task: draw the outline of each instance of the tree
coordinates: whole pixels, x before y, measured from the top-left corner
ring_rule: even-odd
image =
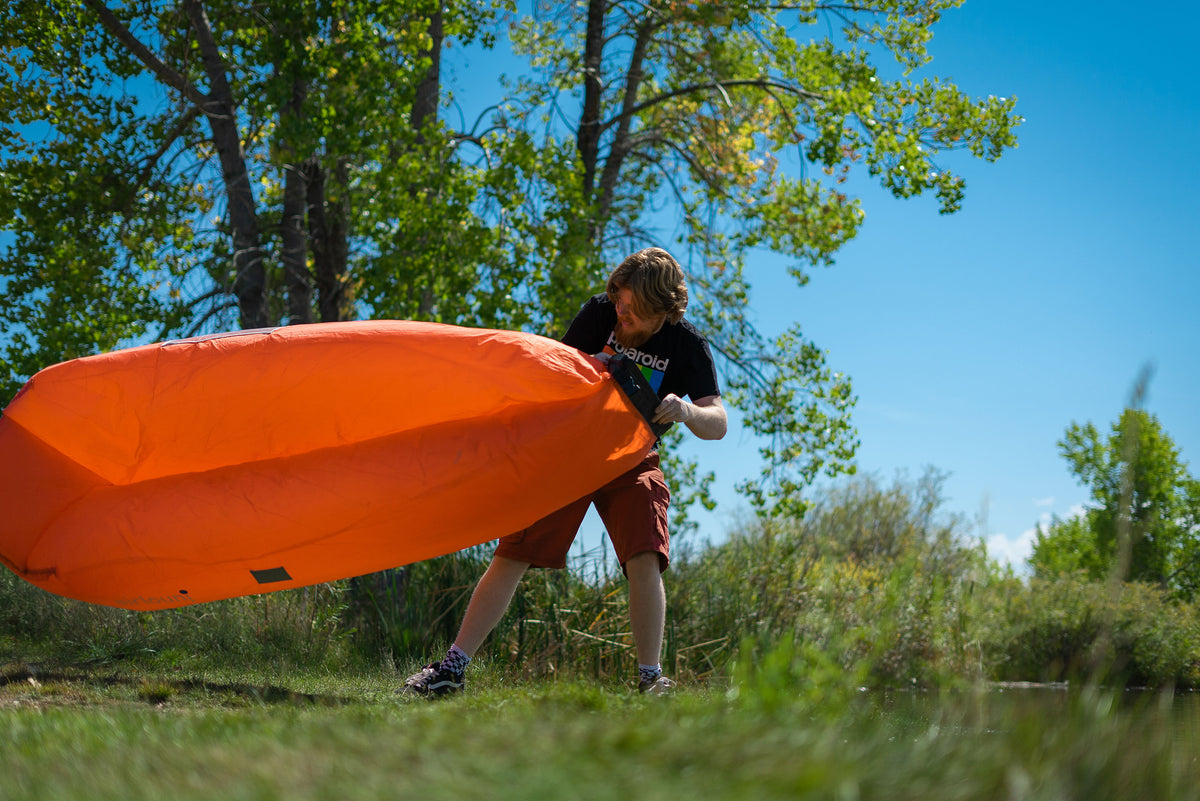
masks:
[[[964,181],[934,161],[942,151],[961,148],[992,160],[1014,144],[1014,99],[971,100],[948,82],[910,77],[929,60],[925,46],[942,11],[960,0],[880,0],[851,4],[816,2],[643,3],[620,0],[591,0],[574,4],[541,4],[512,27],[513,49],[529,58],[533,73],[517,80],[495,116],[496,132],[487,142],[499,159],[525,166],[525,214],[543,222],[538,243],[527,250],[542,255],[529,289],[552,331],[574,310],[578,295],[601,280],[606,266],[634,247],[674,237],[685,259],[696,298],[689,309],[725,362],[727,398],[741,409],[747,426],[763,439],[764,476],[742,488],[760,510],[801,513],[805,505],[800,492],[822,471],[831,476],[850,469],[856,443],[849,416],[855,401],[849,380],[826,365],[825,355],[797,326],[771,338],[752,325],[751,299],[755,254],[764,249],[791,257],[790,275],[803,285],[810,265],[830,265],[838,248],[854,236],[864,214],[842,185],[853,167],[861,166],[900,198],[932,190],[946,213],[959,208]],[[897,59],[893,79],[871,62],[878,55]]]
[[[190,186],[163,180],[145,167],[156,152],[140,145],[156,136],[168,137],[171,124],[162,120],[137,124],[132,96],[87,88],[123,82],[137,71],[132,61],[113,51],[106,52],[103,67],[97,63],[97,42],[51,5],[24,2],[0,19],[0,40],[5,58],[0,94],[0,219],[12,242],[6,242],[0,267],[0,319],[4,333],[4,397],[10,396],[22,378],[50,362],[113,347],[121,338],[141,336],[158,321],[174,324],[179,313],[170,292],[161,291],[190,251],[191,239],[172,210],[189,201]]]
[[[458,308],[474,304],[472,321],[505,323],[505,312],[488,298],[504,290],[503,280],[477,280],[500,263],[489,226],[475,219],[468,205],[481,193],[480,181],[443,156],[450,138],[437,119],[439,49],[451,38],[471,40],[491,11],[421,0],[367,4],[348,0],[286,0],[266,4],[233,0],[22,2],[0,21],[4,71],[0,75],[0,218],[11,238],[0,251],[5,396],[45,364],[134,341],[227,328],[340,319],[372,312],[372,301],[394,316],[455,319]],[[437,270],[411,303],[382,287]],[[425,240],[415,244],[395,235],[402,228],[423,230]],[[440,304],[459,304],[443,315]]]
[[[1067,574],[1080,574],[1096,579],[1109,575],[1111,568],[1109,561],[1102,557],[1097,547],[1097,542],[1085,514],[1062,519],[1054,517],[1045,528],[1038,524],[1030,564],[1039,578],[1049,578]]]
[[[1058,447],[1073,474],[1090,489],[1091,504],[1081,516],[1052,523],[1046,531],[1039,531],[1030,561],[1036,575],[1049,578],[1066,571],[1081,571],[1095,580],[1107,577],[1117,571],[1119,579],[1154,583],[1182,598],[1192,599],[1200,587],[1200,483],[1187,472],[1187,465],[1155,416],[1140,409],[1125,409],[1104,441],[1094,424],[1071,424]]]
[[[694,294],[689,313],[708,334],[726,374],[726,396],[764,443],[764,478],[743,488],[761,512],[801,513],[804,488],[819,475],[853,470],[852,384],[796,326],[769,337],[752,324],[754,255],[766,249],[791,258],[790,275],[802,285],[811,266],[828,265],[864,218],[843,184],[852,168],[862,168],[900,198],[933,191],[947,213],[962,202],[963,181],[935,162],[941,152],[961,148],[990,161],[1015,144],[1014,99],[971,100],[946,80],[913,77],[928,61],[926,45],[942,12],[962,0],[899,0],[699,3],[592,0],[585,4],[541,4],[520,15],[514,4],[409,0],[131,0],[15,1],[0,25],[0,210],[13,239],[0,247],[5,395],[44,364],[129,342],[231,327],[380,316],[513,328],[556,336],[613,263],[637,246],[663,243],[682,256]],[[443,50],[454,42],[493,43],[505,14],[514,51],[529,61],[484,116],[464,130],[453,130],[437,112],[448,99],[440,72]],[[701,489],[711,479],[683,466]]]

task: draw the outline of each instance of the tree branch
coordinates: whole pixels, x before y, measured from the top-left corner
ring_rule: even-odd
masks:
[[[629,131],[637,109],[635,102],[639,88],[644,77],[643,65],[647,48],[656,26],[653,21],[647,21],[638,29],[626,76],[622,114],[615,119],[618,126],[600,180],[597,219],[603,221],[606,217],[625,156],[629,151]],[[597,139],[611,126],[611,122],[600,126],[596,134]]]
[[[202,92],[183,75],[166,64],[132,33],[101,0],[83,0],[84,4],[98,16],[105,29],[127,47],[132,54],[157,76],[160,81],[183,94],[188,100],[200,107],[204,106],[208,99]]]
[[[809,101],[819,102],[824,100],[823,96],[780,82],[765,78],[724,81],[716,81],[700,84],[693,84],[661,94],[630,107],[624,108],[620,114],[604,123],[601,130],[606,130],[614,125],[620,124],[648,108],[664,102],[678,96],[716,89],[723,91],[728,88],[747,87],[757,88],[765,91],[778,90]]]
[[[190,106],[171,128],[163,139],[155,153],[148,157],[146,165],[141,171],[133,187],[134,191],[147,182],[161,158],[165,155],[177,139],[183,135],[199,115],[200,111],[197,106]]]

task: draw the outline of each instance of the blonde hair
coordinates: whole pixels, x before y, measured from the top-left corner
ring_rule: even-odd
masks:
[[[626,258],[612,273],[607,283],[607,294],[615,303],[617,292],[625,287],[632,291],[639,313],[650,315],[665,314],[673,325],[682,319],[688,303],[688,292],[683,270],[676,260],[663,248],[651,247],[637,252]]]

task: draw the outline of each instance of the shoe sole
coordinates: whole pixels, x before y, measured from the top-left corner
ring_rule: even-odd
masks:
[[[424,697],[448,695],[462,690],[466,682],[457,682],[450,680],[442,680],[424,686],[413,684],[406,685],[399,690],[400,694],[426,696]]]

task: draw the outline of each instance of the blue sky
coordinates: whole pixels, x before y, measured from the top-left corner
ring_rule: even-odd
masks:
[[[1138,11],[1127,4],[970,0],[937,25],[928,71],[974,96],[1016,96],[1025,121],[1019,130],[1020,147],[992,165],[965,157],[946,160],[968,180],[965,205],[957,215],[939,216],[932,199],[897,200],[865,183],[857,183],[867,216],[858,237],[840,252],[835,267],[816,270],[808,286],[795,289],[769,257],[751,265],[759,324],[773,332],[798,319],[810,338],[827,351],[830,365],[851,375],[859,399],[854,418],[861,438],[858,466],[888,482],[901,470],[915,479],[927,465],[947,472],[945,511],[966,514],[995,557],[1022,566],[1038,521],[1071,515],[1089,496],[1069,473],[1056,445],[1070,423],[1092,421],[1105,432],[1118,416],[1144,364],[1154,369],[1144,407],[1157,416],[1195,475],[1200,472],[1200,266],[1196,238],[1200,231],[1200,90],[1196,81],[1196,39],[1200,8],[1177,0]],[[745,509],[732,487],[758,472],[754,442],[736,429],[721,443],[697,443],[688,450],[717,472],[718,512],[701,516],[701,538],[719,542]],[[584,547],[593,547],[601,525],[591,518],[582,532]]]
[[[986,506],[986,527],[977,527],[994,556],[1023,560],[1033,526],[1051,514],[1067,516],[1088,497],[1071,476],[1055,445],[1071,421],[1092,421],[1105,430],[1123,409],[1142,364],[1155,367],[1144,406],[1158,417],[1187,460],[1200,456],[1200,266],[1195,239],[1200,230],[1200,93],[1195,80],[1197,7],[1177,1],[1136,14],[1129,5],[970,1],[945,15],[931,47],[931,71],[973,95],[1016,96],[1025,122],[1019,130],[1020,147],[993,164],[953,159],[968,181],[966,203],[958,215],[938,216],[930,200],[896,201],[879,191],[863,194],[867,223],[831,269],[817,272],[808,287],[789,292],[764,275],[758,298],[764,324],[794,316],[856,384],[860,468],[885,476],[930,465],[949,472],[947,509],[977,517]]]

